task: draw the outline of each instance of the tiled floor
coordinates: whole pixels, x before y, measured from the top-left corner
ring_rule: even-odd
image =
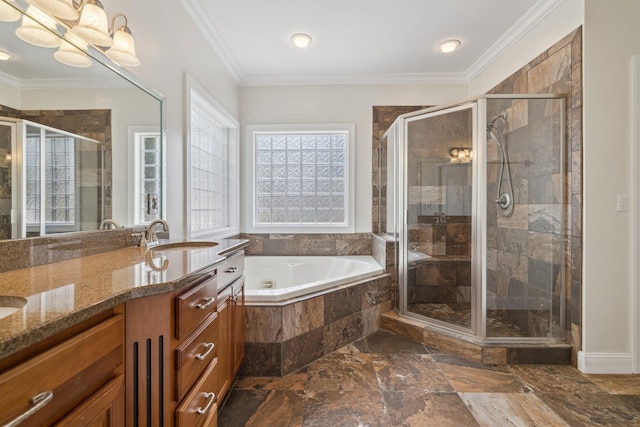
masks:
[[[219,427],[252,426],[268,427],[293,426],[349,427],[354,426],[588,426],[640,426],[640,376],[584,375],[570,366],[535,365],[485,366],[453,355],[443,354],[434,349],[386,331],[379,331],[310,364],[305,371],[278,378],[250,377],[238,379],[218,418]]]

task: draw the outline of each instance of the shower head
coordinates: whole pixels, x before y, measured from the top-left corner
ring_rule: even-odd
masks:
[[[495,117],[491,120],[487,126],[487,132],[491,131],[495,126],[495,122],[499,119],[502,119],[506,121],[507,117],[506,113],[503,113]]]

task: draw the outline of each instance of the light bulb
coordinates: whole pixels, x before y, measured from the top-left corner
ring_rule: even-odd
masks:
[[[438,47],[438,49],[443,53],[450,53],[457,49],[460,45],[462,43],[458,40],[449,40],[442,42]]]
[[[301,33],[299,33],[292,36],[291,35],[291,40],[294,45],[299,48],[305,48],[311,44],[312,40],[312,39],[309,35]]]

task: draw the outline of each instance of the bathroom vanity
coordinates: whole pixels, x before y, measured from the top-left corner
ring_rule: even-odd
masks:
[[[23,308],[0,319],[0,425],[109,425],[217,426],[217,408],[232,384],[244,356],[244,248],[248,242],[244,240],[222,240],[200,244],[176,242],[145,250],[132,247],[31,268],[0,273],[3,294],[26,298],[27,302]]]

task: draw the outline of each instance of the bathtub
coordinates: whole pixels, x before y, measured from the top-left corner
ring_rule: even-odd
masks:
[[[344,284],[381,274],[384,270],[373,257],[369,256],[246,256],[245,261],[245,302],[267,302],[282,301],[329,289]]]

